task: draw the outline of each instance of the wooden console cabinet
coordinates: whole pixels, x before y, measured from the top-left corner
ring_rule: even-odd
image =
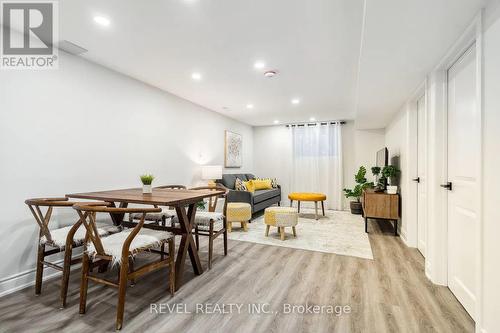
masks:
[[[364,190],[362,203],[365,222],[365,232],[367,232],[368,218],[390,220],[394,221],[394,234],[397,236],[398,221],[400,217],[400,198],[399,194],[388,194],[384,192],[376,192],[372,189]]]

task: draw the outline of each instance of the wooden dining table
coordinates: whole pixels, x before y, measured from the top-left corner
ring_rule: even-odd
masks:
[[[153,194],[143,194],[141,188],[132,188],[126,189],[81,193],[69,194],[65,197],[70,198],[104,201],[110,203],[114,208],[118,203],[119,207],[125,208],[130,204],[141,204],[145,205],[173,207],[176,211],[180,227],[170,226],[166,226],[155,224],[144,224],[143,228],[149,228],[159,230],[165,230],[181,236],[181,241],[179,246],[175,265],[176,281],[176,290],[182,285],[186,257],[188,253],[189,255],[195,275],[201,275],[203,271],[193,237],[192,232],[196,211],[196,204],[206,198],[224,194],[224,191],[208,190],[164,189],[153,189]],[[136,222],[124,221],[124,213],[110,213],[112,221],[116,225],[121,225],[127,227],[134,227]]]

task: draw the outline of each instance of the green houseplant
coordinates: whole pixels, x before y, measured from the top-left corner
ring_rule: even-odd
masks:
[[[377,166],[375,166],[371,168],[371,171],[375,178],[375,183],[378,183],[380,172],[381,172],[381,168]]]
[[[378,177],[380,175],[381,169],[380,167],[376,166],[371,168],[372,174],[376,177]]]
[[[367,182],[366,175],[366,168],[363,166],[361,166],[355,176],[356,186],[352,189],[348,189],[346,188],[343,190],[346,198],[353,198],[356,200],[351,201],[350,204],[351,213],[359,215],[362,214],[362,205],[360,201],[360,197],[361,197],[365,189],[373,186],[373,182]]]
[[[387,180],[388,184],[387,189],[387,193],[390,194],[396,194],[398,190],[398,186],[397,185],[393,185],[393,182],[395,178],[399,173],[400,171],[396,166],[392,165],[387,165],[389,166],[385,166],[382,170],[382,177]]]
[[[153,175],[149,174],[145,174],[140,176],[141,181],[143,185],[143,194],[151,194],[152,192],[152,183],[155,177]]]
[[[377,166],[375,166],[371,168],[372,174],[374,175],[375,179],[375,187],[377,192],[380,192],[385,190],[385,179],[383,175],[382,174],[382,168]]]

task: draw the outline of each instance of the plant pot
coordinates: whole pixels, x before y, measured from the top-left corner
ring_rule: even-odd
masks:
[[[350,204],[351,213],[357,215],[362,215],[362,206],[361,202],[353,201],[351,201]]]
[[[152,194],[152,185],[143,185],[143,194]]]
[[[398,188],[398,186],[394,186],[388,185],[387,188],[387,194],[397,194]]]

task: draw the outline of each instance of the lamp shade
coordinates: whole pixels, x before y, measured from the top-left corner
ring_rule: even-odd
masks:
[[[207,166],[202,166],[202,171],[201,169],[202,177],[201,175],[202,180],[214,180],[221,179],[222,177],[222,166],[220,165],[213,165],[215,166],[205,165]]]

